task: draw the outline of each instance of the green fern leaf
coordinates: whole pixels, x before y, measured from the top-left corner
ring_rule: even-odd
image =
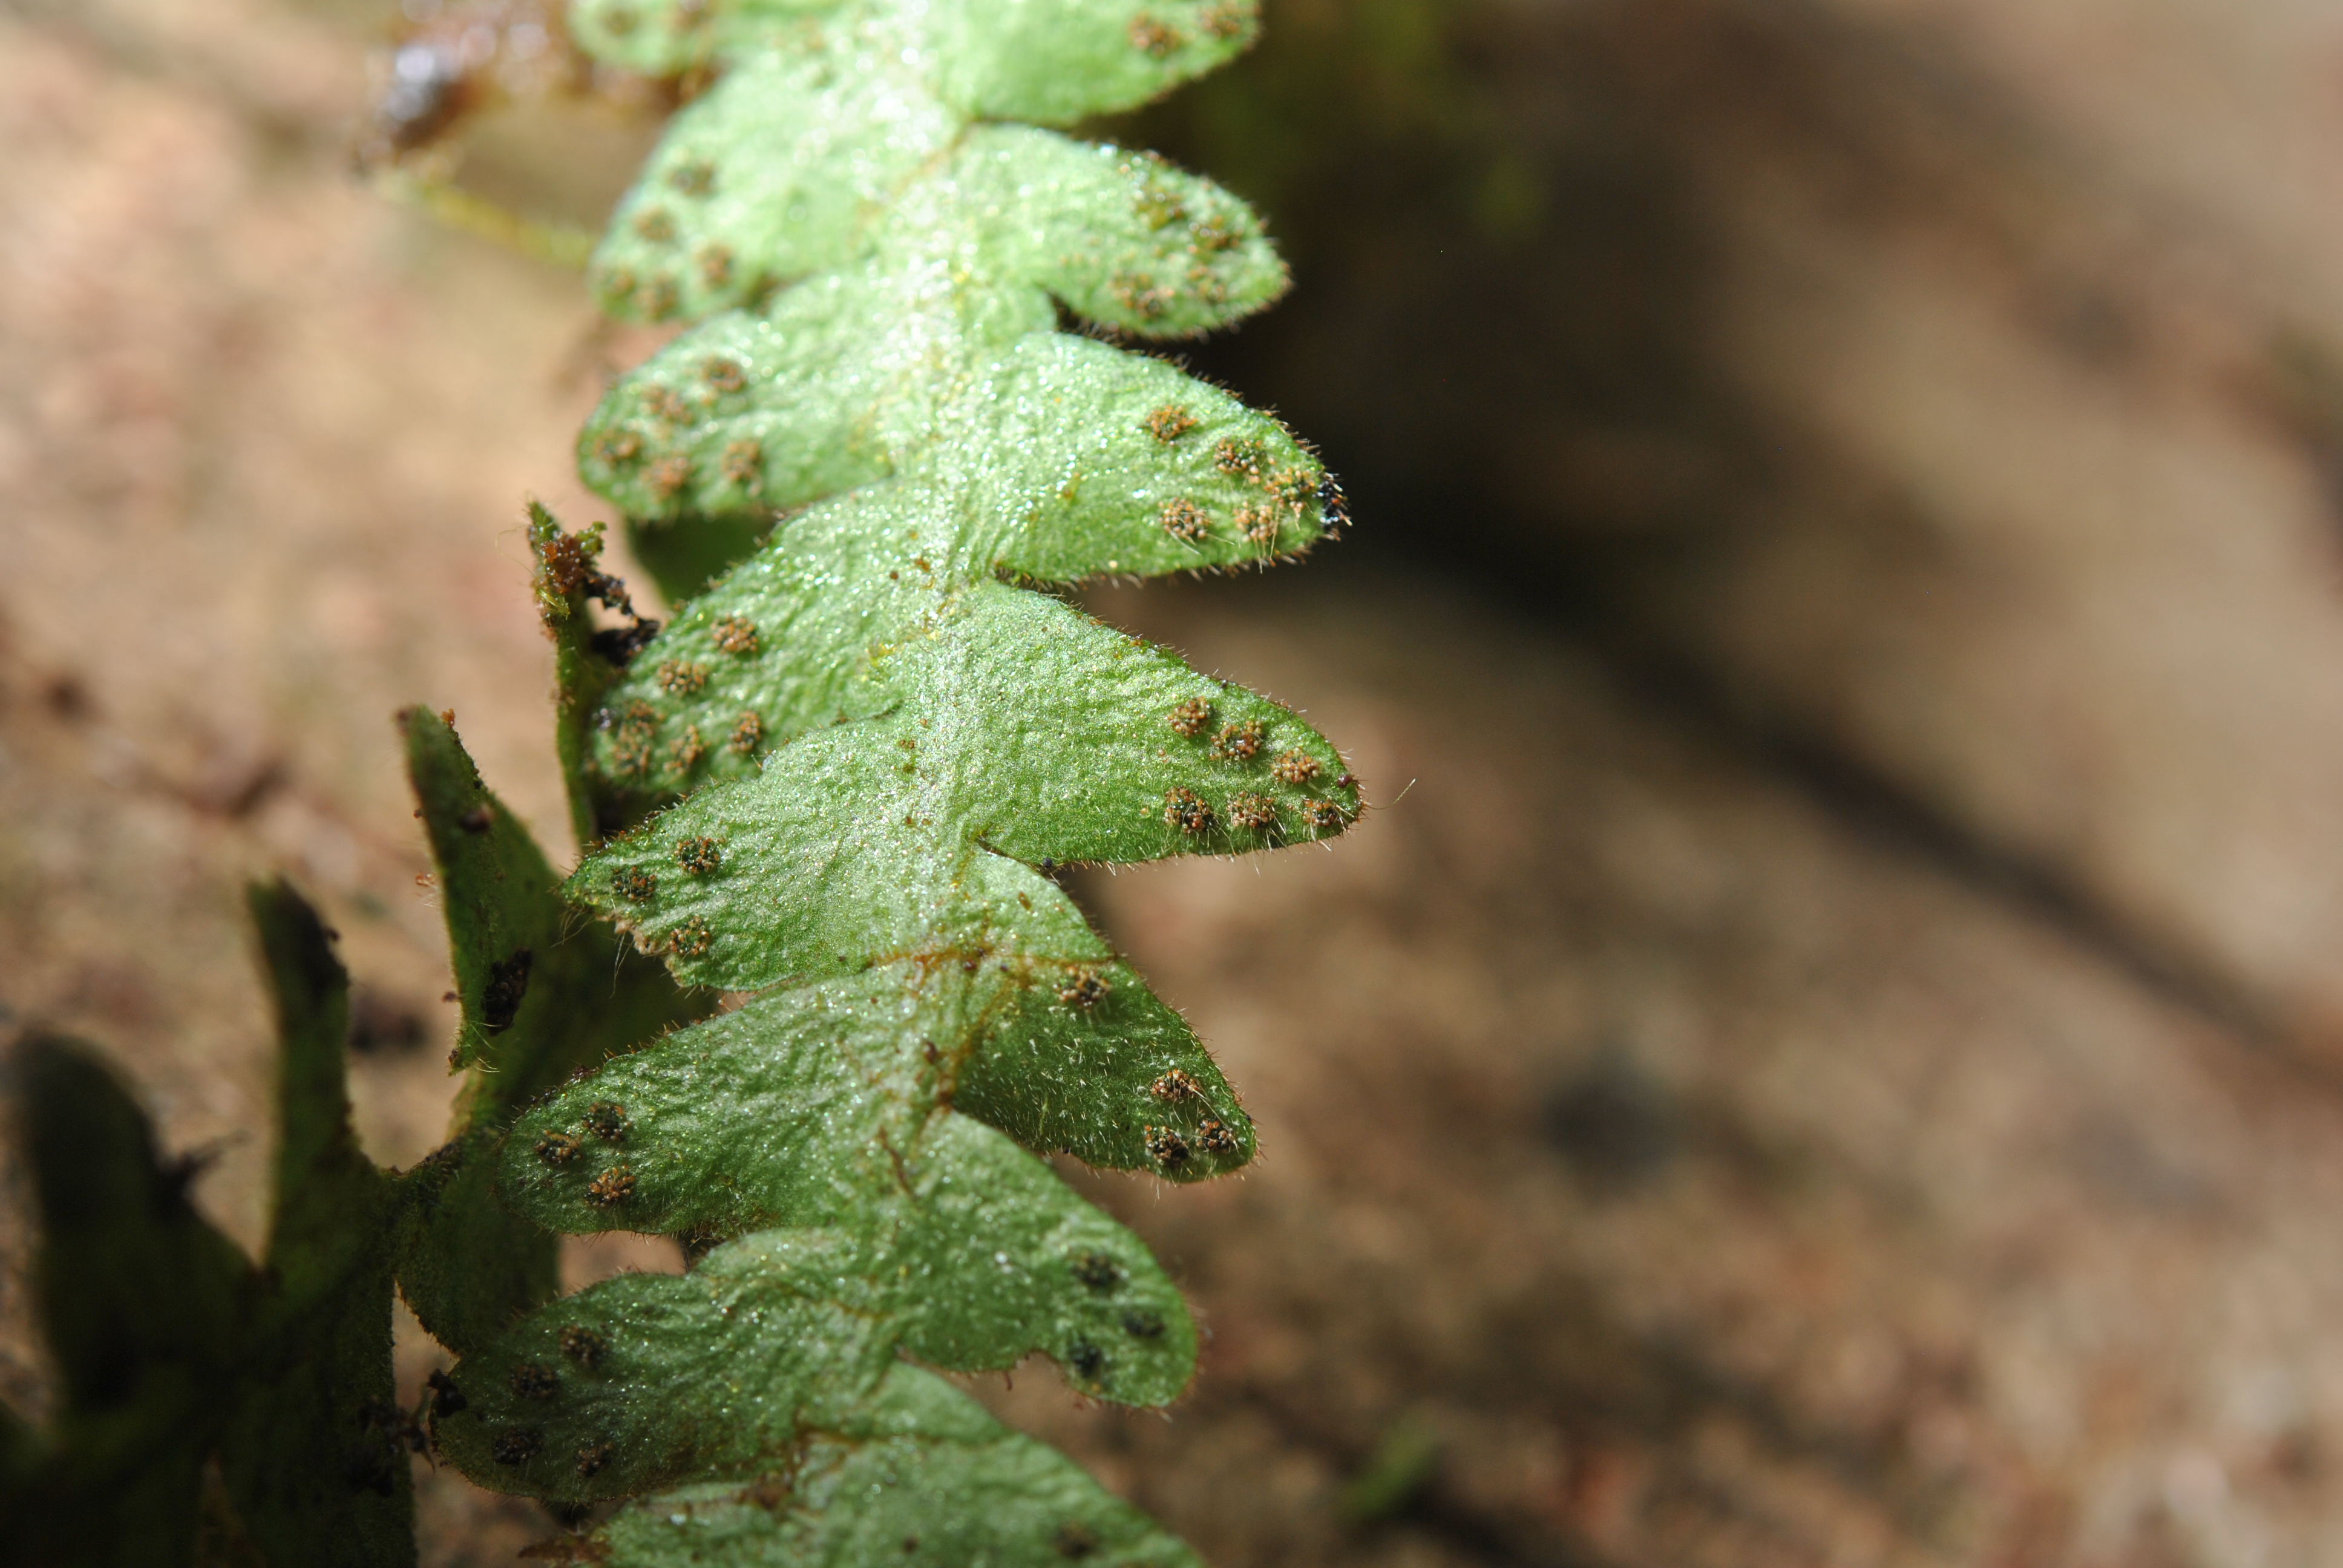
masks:
[[[738,1568],[832,1568],[868,1563],[1062,1564],[1071,1559],[1131,1568],[1198,1568],[1195,1555],[1138,1511],[1102,1493],[1085,1473],[1050,1448],[1000,1425],[963,1393],[917,1368],[897,1365],[888,1371],[868,1409],[836,1431],[809,1432],[791,1447],[776,1480],[681,1488],[620,1511],[599,1533],[609,1562],[635,1568],[699,1568],[717,1562]]]
[[[699,322],[612,389],[580,437],[580,474],[616,503],[681,614],[663,630],[640,620],[598,565],[600,540],[532,517],[541,608],[557,641],[565,769],[589,853],[564,888],[695,987],[767,993],[724,1017],[645,1040],[521,1111],[494,1160],[503,1199],[546,1231],[642,1230],[683,1236],[698,1261],[683,1278],[621,1277],[538,1309],[464,1357],[438,1441],[476,1481],[574,1503],[644,1495],[583,1549],[615,1562],[894,1563],[934,1546],[950,1562],[1175,1563],[1189,1554],[1072,1468],[898,1358],[959,1372],[1004,1368],[1039,1351],[1093,1398],[1162,1404],[1192,1376],[1197,1333],[1176,1288],[1137,1241],[1058,1181],[1044,1153],[1189,1181],[1240,1167],[1254,1151],[1252,1125],[1187,1025],[1127,968],[1048,875],[1063,865],[1260,849],[1339,834],[1361,808],[1340,754],[1298,716],[1021,585],[1268,564],[1304,551],[1342,520],[1322,467],[1283,427],[1167,364],[1059,331],[1061,309],[1137,337],[1179,337],[1230,322],[1275,298],[1287,279],[1256,218],[1228,193],[1152,158],[1000,119],[1061,123],[1142,101],[1249,41],[1249,6],[1092,0],[641,6],[600,0],[573,7],[575,35],[613,64],[716,77],[676,119],[597,255],[596,285],[614,313]],[[593,631],[588,599],[628,617]]]
[[[71,1042],[35,1038],[17,1051],[26,1148],[43,1231],[35,1276],[44,1328],[59,1369],[61,1410],[45,1439],[18,1425],[11,1439],[10,1483],[0,1495],[0,1534],[25,1561],[145,1567],[193,1562],[205,1464],[216,1460],[226,1496],[215,1504],[236,1536],[270,1563],[331,1561],[361,1568],[400,1568],[414,1562],[406,1422],[392,1402],[389,1233],[400,1195],[356,1148],[343,1078],[347,983],[317,915],[282,884],[250,896],[281,1030],[274,1193],[266,1268],[258,1270],[196,1213],[186,1196],[196,1162],[162,1161],[145,1117],[104,1066]]]
[[[1127,639],[1051,598],[992,584],[976,584],[870,665],[889,710],[873,719],[815,730],[771,755],[760,775],[703,791],[598,852],[568,884],[573,896],[622,920],[694,982],[746,990],[861,969],[891,954],[1017,955],[1071,968],[1093,966],[1111,957],[1062,892],[1019,862],[1136,861],[1174,853],[1253,849],[1340,829],[1355,801],[1326,802],[1272,774],[1272,748],[1334,771],[1333,749],[1284,709],[1196,675],[1172,655]],[[1251,756],[1219,755],[1203,732],[1216,726]],[[1172,726],[1200,709],[1208,717],[1192,738]]]
[[[856,1150],[863,1168],[788,1173],[808,1188],[828,1177],[840,1226],[766,1229],[714,1251],[687,1277],[630,1276],[602,1283],[538,1315],[462,1373],[467,1409],[437,1428],[445,1451],[469,1472],[501,1464],[533,1493],[568,1499],[621,1496],[706,1475],[754,1473],[785,1450],[800,1429],[834,1432],[875,1397],[899,1348],[929,1362],[970,1370],[1006,1368],[1037,1349],[1066,1358],[1077,1385],[1100,1397],[1158,1403],[1176,1396],[1192,1373],[1196,1343],[1178,1293],[1136,1240],[1072,1195],[1040,1162],[982,1126],[940,1111],[914,1142]]]
[[[276,1001],[281,1041],[273,1218],[239,1398],[220,1442],[223,1477],[246,1536],[266,1562],[314,1561],[326,1543],[337,1561],[353,1564],[413,1563],[411,1486],[403,1419],[396,1405],[390,1356],[391,1231],[400,1195],[357,1146],[347,1094],[347,980],[314,911],[284,884],[253,889],[250,901]]]
[[[721,64],[724,76],[679,115],[616,217],[593,263],[597,290],[612,314],[658,320],[751,303],[776,286],[846,264],[860,254],[875,219],[980,119],[1061,124],[1134,106],[1241,52],[1254,32],[1251,5],[1141,6],[1087,0],[947,0],[931,5],[757,3],[640,5],[605,0],[572,5],[573,32],[583,45],[613,64],[665,75]]]
[[[217,1436],[216,1408],[232,1382],[241,1322],[248,1316],[258,1284],[246,1259],[186,1203],[185,1172],[160,1159],[143,1112],[92,1053],[67,1041],[35,1037],[17,1048],[15,1062],[27,1159],[42,1233],[33,1277],[44,1332],[56,1368],[60,1409],[36,1457],[25,1466],[0,1512],[0,1525],[31,1561],[166,1565],[191,1562],[200,1471]]]
[[[488,1342],[522,1312],[558,1292],[558,1239],[496,1199],[494,1155],[505,1125],[521,1104],[621,1050],[708,1010],[680,991],[659,966],[626,950],[598,928],[579,929],[558,896],[556,874],[526,829],[485,787],[448,723],[419,708],[400,716],[409,773],[431,843],[463,1016],[449,1067],[470,1070],[450,1142],[409,1172],[397,1246],[401,1291],[425,1328],[459,1354]]]

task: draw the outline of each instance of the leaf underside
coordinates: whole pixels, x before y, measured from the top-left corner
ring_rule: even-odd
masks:
[[[526,829],[486,787],[447,719],[417,708],[399,716],[410,779],[430,843],[463,1015],[449,1067],[469,1070],[449,1142],[401,1178],[408,1197],[396,1241],[399,1288],[418,1319],[442,1343],[463,1355],[483,1345],[558,1291],[558,1238],[496,1195],[496,1157],[505,1129],[524,1103],[642,1040],[705,1015],[713,1000],[681,990],[660,966],[568,910],[558,893],[558,877]]]
[[[1048,1155],[1186,1182],[1240,1169],[1254,1153],[1253,1124],[1191,1029],[1121,960],[1053,879],[1064,866],[1271,849],[1342,833],[1361,810],[1343,758],[1299,715],[1081,614],[1058,585],[1290,560],[1341,526],[1340,497],[1313,453],[1273,418],[1121,342],[1193,337],[1267,306],[1288,280],[1255,216],[1232,196],[1155,157],[1048,129],[1141,103],[1242,51],[1256,30],[1252,0],[574,0],[571,35],[606,64],[689,82],[692,95],[614,218],[591,275],[606,309],[685,330],[609,392],[579,437],[578,463],[676,609],[662,627],[601,566],[601,527],[573,534],[533,508],[538,605],[555,649],[558,749],[583,860],[565,879],[479,777],[445,715],[400,716],[463,1010],[449,1067],[467,1075],[447,1144],[405,1173],[378,1171],[356,1149],[343,1082],[347,985],[317,917],[282,886],[252,898],[283,1039],[270,1242],[256,1265],[196,1216],[136,1105],[83,1049],[42,1040],[17,1057],[43,1243],[35,1273],[64,1393],[48,1428],[0,1421],[1,1535],[77,1563],[216,1561],[411,1563],[410,1420],[391,1404],[391,1291],[461,1360],[428,1399],[437,1452],[483,1484],[574,1506],[622,1501],[570,1553],[610,1564],[1192,1564],[1186,1546],[939,1377],[1051,1357],[1081,1394],[1130,1405],[1168,1404],[1193,1376],[1199,1335],[1178,1287],[1136,1237],[1066,1187]],[[679,1237],[694,1266],[558,1294],[558,1236],[615,1229]]]

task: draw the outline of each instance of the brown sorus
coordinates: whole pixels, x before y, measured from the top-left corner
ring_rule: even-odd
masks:
[[[1164,505],[1158,519],[1165,531],[1174,538],[1188,543],[1199,542],[1209,536],[1210,521],[1203,510],[1193,501],[1185,498],[1176,498]]]
[[[616,1101],[603,1101],[590,1104],[581,1117],[583,1124],[590,1133],[607,1142],[617,1143],[623,1141],[632,1126],[623,1105]]]
[[[671,316],[676,310],[679,301],[678,288],[673,279],[664,275],[645,280],[636,291],[635,300],[638,310],[649,319],[660,320]]]
[[[1158,1077],[1150,1086],[1150,1092],[1155,1099],[1168,1103],[1188,1099],[1202,1099],[1202,1093],[1201,1086],[1193,1077],[1183,1070],[1174,1067]]]
[[[468,1408],[469,1402],[452,1378],[443,1370],[434,1370],[426,1380],[431,1393],[431,1412],[435,1418],[452,1416]]]
[[[1265,742],[1265,727],[1258,720],[1246,720],[1224,725],[1216,735],[1211,748],[1212,755],[1222,759],[1248,763],[1260,754]]]
[[[502,960],[490,961],[489,979],[482,992],[481,1022],[483,1029],[493,1033],[510,1027],[528,991],[533,963],[533,950],[519,947]]]
[[[1197,17],[1197,25],[1208,36],[1224,40],[1241,35],[1245,29],[1247,8],[1230,0],[1222,0],[1217,4],[1208,5]]]
[[[511,1368],[508,1376],[508,1386],[517,1397],[533,1400],[549,1400],[558,1392],[558,1380],[553,1369],[540,1362],[518,1362]]]
[[[1189,411],[1175,405],[1166,404],[1151,411],[1143,421],[1143,427],[1159,441],[1169,444],[1196,427],[1198,421]]]
[[[1312,799],[1304,800],[1301,811],[1311,828],[1321,832],[1329,832],[1340,829],[1349,822],[1349,813],[1337,802]]]
[[[712,639],[718,648],[728,654],[743,657],[757,654],[760,645],[758,629],[753,623],[739,616],[727,616],[716,620],[711,629]]]
[[[1166,824],[1191,835],[1201,835],[1210,830],[1215,821],[1212,809],[1192,791],[1183,788],[1176,787],[1166,792],[1163,817]]]
[[[1221,472],[1233,476],[1257,475],[1266,459],[1266,450],[1260,442],[1224,437],[1214,447],[1214,463]]]
[[[1317,779],[1322,769],[1318,759],[1301,750],[1288,750],[1278,757],[1272,768],[1272,774],[1279,782],[1296,787],[1305,786]]]
[[[498,1432],[491,1441],[491,1456],[497,1463],[508,1466],[518,1466],[527,1463],[540,1452],[542,1444],[541,1435],[532,1429],[508,1428]]]
[[[1252,793],[1241,793],[1229,798],[1226,808],[1228,819],[1232,827],[1244,830],[1259,832],[1270,830],[1277,825],[1276,804],[1267,797]]]
[[[1164,57],[1181,46],[1184,40],[1177,31],[1151,15],[1142,14],[1131,21],[1128,35],[1131,46],[1155,58]]]
[[[622,1163],[608,1169],[596,1176],[588,1185],[586,1195],[587,1201],[598,1208],[615,1207],[627,1201],[636,1190],[636,1177],[628,1166]]]
[[[751,437],[729,441],[720,455],[719,470],[725,480],[742,488],[753,490],[760,486],[762,477],[762,455],[760,444]]]

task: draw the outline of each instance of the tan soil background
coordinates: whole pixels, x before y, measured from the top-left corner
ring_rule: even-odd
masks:
[[[1272,1],[1264,51],[1141,127],[1264,202],[1298,260],[1295,299],[1198,361],[1289,416],[1351,480],[1360,535],[1300,572],[1101,595],[1100,610],[1301,706],[1352,751],[1381,809],[1332,851],[1148,868],[1091,887],[1116,937],[1213,1044],[1263,1127],[1258,1169],[1203,1191],[1080,1176],[1176,1267],[1212,1335],[1198,1387],[1170,1416],[1077,1408],[1044,1366],[980,1387],[1223,1564],[2044,1564],[2288,1568],[2343,1561],[2343,13],[2302,0]],[[404,1164],[436,1143],[446,1102],[442,948],[388,719],[404,701],[452,709],[492,785],[565,849],[518,509],[528,492],[586,520],[566,451],[605,374],[645,347],[597,327],[575,279],[387,205],[346,173],[386,16],[361,0],[13,0],[0,15],[0,1007],[96,1040],[139,1085],[174,1148],[218,1147],[199,1198],[242,1241],[257,1241],[266,1032],[237,908],[242,879],[285,869],[325,903],[367,1000],[356,1086],[369,1148]],[[468,177],[584,207],[618,188],[647,129],[571,109],[484,134]],[[550,1524],[443,1473],[421,1489],[427,1563],[503,1563]],[[43,1378],[14,1277],[1,1300],[0,1392],[37,1409]],[[1354,1478],[1411,1448],[1432,1456],[1415,1489],[1367,1520],[1343,1503]],[[578,1247],[574,1275],[672,1262],[659,1244]],[[410,1388],[435,1352],[405,1336]]]

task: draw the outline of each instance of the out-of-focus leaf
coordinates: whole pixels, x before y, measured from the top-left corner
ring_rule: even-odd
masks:
[[[23,1562],[91,1564],[95,1568],[163,1568],[193,1561],[200,1472],[224,1417],[260,1282],[246,1258],[190,1207],[186,1188],[201,1165],[161,1158],[143,1111],[88,1049],[58,1038],[32,1037],[15,1051],[18,1109],[41,1236],[33,1264],[39,1318],[57,1372],[57,1410],[41,1461],[10,1487],[0,1513],[0,1533]]]
[[[252,1317],[243,1330],[247,1349],[220,1447],[227,1493],[250,1543],[269,1562],[323,1561],[394,1568],[415,1562],[408,1453],[396,1402],[390,1357],[391,1228],[397,1194],[386,1176],[361,1154],[350,1126],[346,1083],[347,979],[315,912],[285,884],[253,888],[249,900],[278,1021],[277,1147],[269,1241]]]

